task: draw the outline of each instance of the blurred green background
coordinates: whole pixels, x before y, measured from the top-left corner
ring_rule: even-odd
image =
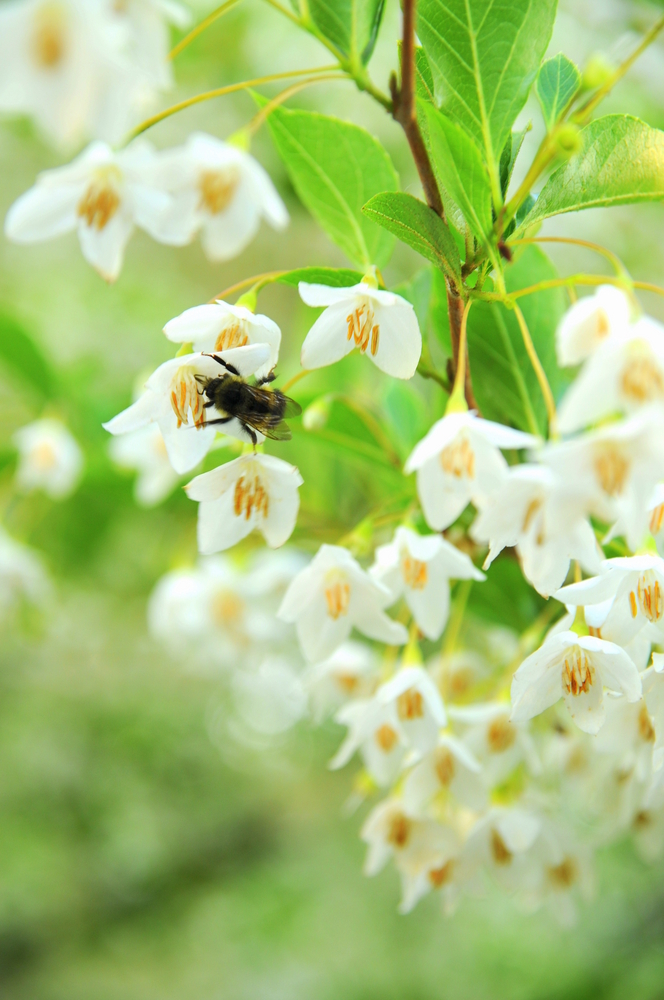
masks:
[[[134,506],[131,477],[119,474],[109,462],[102,422],[130,402],[133,380],[173,354],[160,329],[169,318],[255,272],[313,264],[346,263],[300,208],[264,131],[251,149],[273,176],[292,213],[291,227],[282,236],[266,228],[241,258],[218,267],[207,263],[198,243],[180,251],[157,245],[139,232],[133,237],[120,281],[108,288],[82,258],[74,237],[24,249],[0,240],[0,309],[29,330],[51,368],[52,393],[31,384],[26,372],[0,367],[0,511],[9,533],[41,550],[57,584],[57,603],[44,616],[28,609],[0,624],[0,997],[9,1000],[236,1000],[480,998],[653,998],[664,996],[664,869],[642,865],[627,842],[600,854],[598,896],[573,931],[561,931],[546,914],[523,917],[503,897],[465,903],[450,921],[429,897],[408,917],[397,916],[398,882],[393,870],[371,881],[362,878],[361,814],[343,818],[353,776],[325,769],[341,735],[333,723],[316,732],[305,722],[264,752],[228,736],[226,695],[219,680],[184,671],[146,632],[145,601],[160,574],[195,559],[195,509],[180,490],[154,511]],[[178,97],[255,75],[328,61],[322,50],[258,0],[249,0],[203,35],[177,62]],[[306,481],[297,544],[337,538],[371,508],[377,470],[365,460],[339,462],[330,443],[300,436],[294,444]],[[86,478],[72,498],[56,504],[40,494],[16,498],[11,433],[44,413],[62,416],[86,451]],[[653,6],[624,0],[564,0],[551,47],[584,64],[595,52],[619,60],[652,17]],[[606,242],[643,280],[664,281],[664,207],[652,205],[564,217],[546,230]],[[329,375],[307,379],[298,398],[305,401],[333,379],[347,390],[361,383],[382,409],[401,454],[440,412],[442,398],[422,382],[420,410],[405,414],[402,396],[351,358]],[[406,190],[418,191],[399,130],[380,109],[347,84],[321,84],[297,98],[298,103],[350,118],[380,136],[394,158]],[[0,207],[3,212],[41,170],[62,162],[23,121],[0,124]],[[197,127],[224,138],[249,119],[256,109],[248,95],[194,107],[154,129],[151,139],[160,147],[178,143]],[[664,46],[652,47],[605,107],[638,114],[657,127],[664,127]],[[299,350],[310,316],[290,288],[264,291],[259,305],[283,327],[283,377],[297,371]],[[393,62],[400,12],[391,0],[371,70],[383,87]],[[389,287],[412,277],[422,262],[401,245],[384,275]],[[597,268],[595,258],[568,249],[551,255],[563,270]],[[539,114],[531,104],[523,117],[533,119],[530,149],[539,141]],[[408,489],[399,472],[384,470],[395,491]]]

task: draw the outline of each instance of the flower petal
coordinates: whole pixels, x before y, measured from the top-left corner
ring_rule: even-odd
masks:
[[[333,363],[341,359],[353,350],[355,346],[353,337],[348,337],[347,329],[348,325],[347,318],[349,310],[352,306],[352,302],[342,301],[329,307],[315,322],[309,331],[303,343],[301,351],[301,364],[304,369],[312,369],[322,367]]]

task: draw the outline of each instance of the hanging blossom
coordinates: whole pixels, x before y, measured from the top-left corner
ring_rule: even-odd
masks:
[[[245,455],[198,476],[185,487],[188,497],[200,503],[198,519],[198,546],[201,553],[208,554],[227,549],[236,544],[256,529],[260,531],[268,545],[274,548],[283,545],[293,532],[299,508],[299,486],[304,482],[296,467],[274,456],[255,453]]]
[[[473,564],[470,557],[438,535],[422,536],[407,528],[401,526],[396,532],[392,543],[376,548],[374,565],[370,569],[370,574],[390,590],[392,603],[403,596],[418,626],[427,638],[435,640],[441,636],[449,615],[450,596],[449,583],[450,579],[469,579],[481,581],[486,578]]]
[[[626,293],[612,285],[601,285],[594,294],[580,299],[567,310],[556,331],[556,350],[558,361],[561,366],[574,366],[580,364],[600,346],[608,337],[618,336],[628,333],[631,321],[632,306]]]
[[[474,759],[480,763],[483,783],[488,790],[507,780],[517,767],[524,764],[531,775],[541,774],[541,763],[527,723],[514,721],[510,718],[511,706],[507,701],[496,701],[448,707],[449,717],[458,729],[461,742]]]
[[[191,24],[192,16],[188,7],[174,0],[106,0],[117,25],[124,33],[124,49],[132,70],[132,83],[138,92],[136,96],[145,105],[151,103],[155,91],[169,89],[173,83],[172,61],[168,58],[171,47],[171,25],[183,31]]]
[[[216,426],[207,426],[203,397],[196,376],[215,378],[224,370],[213,357],[200,354],[189,354],[166,361],[147,380],[144,392],[136,402],[103,425],[110,434],[119,435],[133,432],[153,422],[158,424],[172,468],[180,474],[190,471],[202,460],[213,444],[217,431]],[[222,352],[218,356],[238,370],[243,377],[248,377],[264,366],[271,352],[267,344],[252,344]],[[224,423],[224,433],[247,442],[251,440],[238,419]]]
[[[20,428],[13,436],[13,441],[18,451],[18,464],[16,474],[16,486],[23,491],[42,490],[54,500],[63,500],[76,490],[82,474],[84,461],[82,452],[76,440],[61,421],[46,418]]]
[[[427,523],[433,530],[442,530],[452,524],[470,502],[480,507],[486,502],[488,496],[502,483],[508,467],[499,449],[522,449],[536,446],[538,440],[531,435],[478,417],[472,412],[452,412],[437,421],[425,437],[415,448],[405,464],[404,471],[407,475],[417,470],[417,490]]]
[[[341,646],[327,659],[310,666],[305,674],[305,685],[308,692],[314,721],[320,723],[352,699],[369,698],[374,692],[379,681],[378,661],[371,648],[365,644],[349,640]]]
[[[109,453],[113,462],[121,468],[138,471],[134,488],[134,495],[137,503],[144,507],[156,506],[172,493],[179,480],[179,476],[171,465],[162,433],[156,423],[150,423],[133,431],[112,439],[109,444]]]
[[[159,157],[159,181],[172,195],[172,202],[164,226],[165,242],[181,245],[190,242],[200,231],[203,248],[210,260],[223,261],[238,256],[257,234],[262,218],[274,229],[281,231],[289,224],[288,213],[268,174],[252,156],[237,146],[203,133],[192,134],[184,146],[162,152]]]
[[[298,287],[302,300],[311,307],[325,307],[324,311],[308,332],[301,349],[301,363],[304,369],[320,368],[336,362],[356,348],[371,359],[380,370],[396,378],[409,379],[414,375],[421,355],[422,341],[417,318],[412,305],[398,294],[378,289],[376,280],[368,274],[359,285],[341,288],[301,282]]]
[[[295,623],[299,641],[305,655],[311,663],[326,659],[349,637],[353,627],[370,638],[393,645],[402,645],[407,641],[408,633],[404,625],[389,618],[383,610],[390,602],[390,594],[387,588],[370,577],[360,566],[348,550],[340,546],[323,544],[310,564],[298,574],[288,589],[277,616],[286,622]]]
[[[40,556],[32,549],[13,539],[0,525],[0,618],[13,609],[23,598],[34,604],[43,605],[51,594],[51,585]]]
[[[442,793],[448,793],[461,805],[476,811],[482,811],[487,803],[487,788],[482,776],[482,767],[463,742],[449,735],[440,735],[435,747],[422,756],[405,778],[403,790],[404,802],[407,808],[417,814],[430,804],[434,798]]]

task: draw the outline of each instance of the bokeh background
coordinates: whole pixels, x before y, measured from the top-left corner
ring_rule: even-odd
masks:
[[[342,732],[332,723],[316,731],[306,722],[270,743],[252,740],[236,721],[221,677],[178,661],[147,633],[146,600],[162,573],[195,561],[195,510],[180,489],[153,511],[135,506],[131,475],[118,473],[108,458],[104,421],[130,402],[134,380],[173,354],[160,329],[168,319],[249,275],[277,268],[346,263],[300,207],[264,129],[251,148],[277,182],[293,218],[285,235],[265,229],[240,259],[220,266],[208,264],[198,243],[177,251],[135,234],[118,284],[109,288],[83,260],[74,237],[24,249],[0,240],[0,311],[30,333],[37,355],[5,349],[0,367],[0,519],[11,534],[42,551],[57,593],[45,612],[23,607],[0,624],[0,996],[5,1000],[298,1000],[302,998],[358,1000],[455,1000],[664,997],[664,867],[647,867],[626,842],[599,853],[599,894],[572,931],[563,931],[545,914],[523,917],[503,897],[465,903],[453,919],[443,918],[435,898],[427,898],[407,918],[397,915],[398,879],[391,869],[372,881],[362,878],[361,811],[346,815],[353,774],[326,770]],[[259,0],[246,0],[178,58],[176,98],[245,78],[328,61],[321,49]],[[305,548],[350,529],[370,509],[374,469],[366,461],[340,462],[332,444],[302,437],[296,443],[306,482],[297,543]],[[12,433],[28,421],[47,414],[63,417],[85,450],[87,471],[77,492],[65,502],[15,494]],[[552,45],[583,65],[597,53],[610,60],[621,59],[653,16],[653,5],[625,0],[563,0]],[[597,240],[617,251],[637,277],[664,284],[664,208],[657,204],[563,217],[546,230]],[[350,118],[382,138],[401,174],[404,189],[419,192],[400,132],[381,110],[347,83],[317,85],[295,102]],[[41,170],[63,162],[23,120],[0,122],[0,208],[3,213]],[[664,42],[651,47],[605,107],[636,114],[664,128]],[[194,107],[152,130],[158,146],[177,144],[196,128],[225,138],[252,116],[256,108],[247,94]],[[293,375],[310,316],[290,288],[272,287],[261,295],[261,309],[276,318],[285,334],[280,370]],[[395,439],[438,416],[442,401],[423,384],[421,412],[411,412],[398,392],[376,379],[374,400],[383,410]],[[390,0],[371,71],[382,86],[395,62],[399,6]],[[389,286],[412,279],[422,262],[401,245],[384,275]],[[598,268],[596,260],[581,250],[550,251],[561,270]],[[347,392],[359,378],[353,357],[334,376]],[[537,108],[530,104],[522,117],[535,125],[526,142],[535,147],[540,129]],[[302,400],[317,394],[315,376],[302,385]],[[399,473],[387,473],[396,492],[404,487]],[[662,315],[661,303],[643,300],[649,311]],[[41,367],[39,380],[30,381],[30,363]],[[12,340],[11,325],[5,321],[1,335]]]

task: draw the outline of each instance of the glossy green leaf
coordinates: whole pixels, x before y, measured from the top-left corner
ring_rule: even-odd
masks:
[[[308,0],[308,9],[311,19],[322,34],[338,49],[341,54],[355,63],[360,62],[366,65],[374,49],[383,13],[385,0]]]
[[[322,267],[304,267],[287,272],[275,280],[279,283],[295,287],[302,281],[313,284],[321,284],[336,287],[349,287],[361,282],[363,276],[362,272],[347,269]]]
[[[499,158],[514,121],[524,105],[551,36],[556,10],[556,0],[420,0],[418,8],[418,34],[426,51],[432,71],[436,97],[444,112],[465,128],[479,146],[497,185]]]
[[[50,363],[32,337],[15,318],[0,312],[0,361],[17,374],[28,391],[39,394],[46,398],[54,398],[58,393],[57,379]]]
[[[526,351],[515,313],[500,304],[477,301],[471,308],[468,320],[468,342],[474,393],[483,416],[534,433],[544,434],[547,426],[545,406],[536,376]],[[536,350],[556,399],[566,384],[567,377],[557,366],[555,352],[555,330],[568,304],[565,293],[561,288],[542,291],[520,298],[519,302]],[[540,248],[529,245],[504,272],[508,292],[527,287],[558,276],[552,262]]]
[[[519,632],[530,627],[545,606],[545,601],[525,580],[517,560],[508,554],[503,554],[491,564],[486,574],[486,580],[480,585],[473,586],[469,597],[468,608],[470,613],[502,627],[512,628]]]
[[[374,196],[363,208],[364,214],[396,236],[446,273],[454,281],[460,280],[460,261],[457,247],[448,227],[436,213],[423,202],[408,194],[397,192],[386,192]]]
[[[500,164],[500,181],[503,197],[505,197],[514,169],[516,161],[524,142],[525,137],[532,127],[530,121],[523,129],[510,133],[507,139],[501,155]]]
[[[542,110],[545,123],[550,131],[578,91],[581,84],[581,74],[574,64],[562,53],[542,63],[536,82],[536,91]]]
[[[397,174],[388,155],[378,141],[362,128],[348,122],[314,112],[277,108],[269,114],[268,123],[275,143],[299,197],[329,236],[353,262],[364,268],[372,264],[383,266],[391,256],[395,238],[361,213],[362,207],[374,195],[382,191],[396,191],[399,185]]]
[[[635,117],[616,114],[597,119],[582,130],[583,147],[580,153],[553,174],[544,187],[521,228],[554,215],[590,208],[664,199],[664,132],[653,128]]]

